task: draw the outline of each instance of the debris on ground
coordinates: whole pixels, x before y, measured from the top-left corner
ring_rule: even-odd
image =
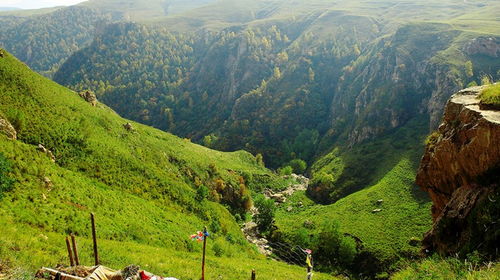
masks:
[[[75,266],[71,267],[57,266],[55,269],[43,267],[36,273],[35,279],[58,280],[178,280],[177,278],[167,277],[161,277],[140,269],[140,267],[135,265],[130,265],[121,270],[117,271],[104,266],[95,266],[91,267],[83,266]]]

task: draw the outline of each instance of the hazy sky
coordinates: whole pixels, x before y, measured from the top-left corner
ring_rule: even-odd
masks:
[[[25,9],[37,9],[46,7],[63,6],[68,6],[78,4],[87,0],[0,0],[0,7],[15,7]]]

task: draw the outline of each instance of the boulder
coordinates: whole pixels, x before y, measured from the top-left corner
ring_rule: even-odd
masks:
[[[97,100],[96,96],[92,91],[88,90],[80,93],[79,92],[80,97],[81,97],[91,104],[92,106],[96,106],[97,104]]]
[[[16,140],[17,138],[17,133],[15,129],[10,123],[7,119],[0,114],[0,133],[4,134],[5,135],[10,139]]]
[[[129,131],[133,129],[131,123],[129,122],[127,123],[122,126],[128,131]]]

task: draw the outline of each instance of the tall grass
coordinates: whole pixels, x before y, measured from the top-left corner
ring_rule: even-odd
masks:
[[[496,83],[494,84],[490,84],[488,85],[480,92],[479,97],[480,101],[482,105],[492,106],[494,108],[500,109],[500,83]]]

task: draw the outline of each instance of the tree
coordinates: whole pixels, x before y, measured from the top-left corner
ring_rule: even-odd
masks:
[[[361,53],[357,44],[353,45],[353,53],[355,56],[359,56],[360,54]]]
[[[274,76],[278,79],[282,78],[281,77],[281,75],[279,67],[275,67],[274,70]]]
[[[256,155],[256,163],[260,165],[264,165],[263,160],[263,158],[262,153],[261,155],[260,153]]]
[[[293,170],[294,173],[299,174],[303,174],[307,168],[307,163],[304,161],[300,159],[295,159],[291,161],[290,161],[289,165]]]
[[[260,195],[254,200],[254,205],[258,210],[258,214],[254,215],[254,221],[256,222],[261,233],[264,233],[270,230],[273,220],[275,216],[276,208],[274,201],[270,199],[267,199],[264,195]]]
[[[312,68],[309,68],[308,73],[309,78],[309,82],[312,82],[310,83],[314,82],[315,76],[315,74]]]
[[[209,189],[206,187],[202,185],[197,188],[197,193],[195,197],[196,201],[200,202],[206,199],[207,196],[209,192]]]

